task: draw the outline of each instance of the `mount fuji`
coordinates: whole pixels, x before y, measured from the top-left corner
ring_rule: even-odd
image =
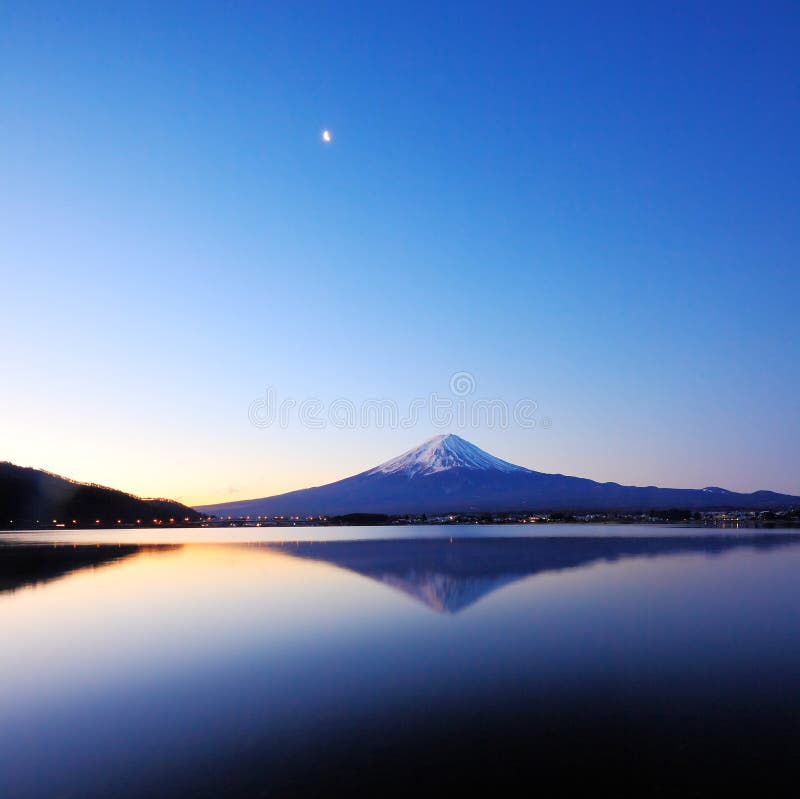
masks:
[[[626,486],[615,483],[600,483],[589,479],[538,472],[498,459],[455,434],[435,436],[413,449],[376,467],[333,483],[268,497],[196,507],[198,511],[219,516],[331,516],[355,513],[393,514],[522,511],[570,511],[639,510],[678,508],[693,509],[760,509],[800,505],[800,497],[765,491],[743,494],[715,487],[700,489],[680,489]]]

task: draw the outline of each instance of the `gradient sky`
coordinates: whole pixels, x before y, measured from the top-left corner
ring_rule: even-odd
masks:
[[[405,407],[412,398],[447,392],[451,373],[468,370],[477,380],[474,398],[535,399],[550,429],[449,428],[494,454],[531,468],[635,484],[780,490],[800,494],[800,268],[800,7],[795,3],[519,3],[176,3],[3,3],[0,9],[0,240],[2,368],[0,458],[147,495],[169,495],[193,503],[241,499],[327,482],[375,465],[442,431],[424,420],[410,430],[253,427],[248,406],[271,385],[279,398],[388,398]]]

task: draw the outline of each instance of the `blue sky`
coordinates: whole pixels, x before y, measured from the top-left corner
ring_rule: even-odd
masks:
[[[0,395],[0,457],[149,495],[169,495],[197,503],[268,494],[340,478],[386,459],[443,430],[423,421],[410,429],[254,428],[247,408],[272,385],[279,397],[408,401],[447,389],[451,373],[468,370],[476,380],[475,398],[535,399],[550,429],[448,428],[499,456],[533,468],[629,483],[800,491],[800,378],[797,371],[800,241],[800,9],[795,3],[641,4],[329,3],[11,4],[0,8],[0,253],[4,390]]]

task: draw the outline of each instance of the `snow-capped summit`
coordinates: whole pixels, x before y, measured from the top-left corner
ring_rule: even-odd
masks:
[[[523,467],[517,466],[493,456],[455,434],[436,435],[420,445],[366,472],[367,475],[385,474],[384,475],[405,473],[408,477],[425,476],[457,468],[486,471],[515,472],[528,472]]]

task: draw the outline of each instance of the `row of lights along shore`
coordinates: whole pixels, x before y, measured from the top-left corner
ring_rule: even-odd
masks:
[[[153,518],[152,523],[158,525],[164,524],[164,520]],[[169,524],[176,524],[176,519],[171,517],[168,521]],[[72,518],[71,525],[78,525],[78,520]],[[52,519],[52,525],[59,525],[58,519]],[[103,523],[101,519],[96,519],[94,524],[99,525]],[[121,525],[127,523],[122,520],[118,519],[116,524]],[[138,519],[134,521],[138,525],[142,525],[142,520]],[[187,523],[191,521],[189,517],[186,517],[182,520]],[[9,525],[13,525],[14,521],[9,519]],[[39,524],[41,523],[38,519],[35,523]],[[63,527],[66,523],[61,522]]]

